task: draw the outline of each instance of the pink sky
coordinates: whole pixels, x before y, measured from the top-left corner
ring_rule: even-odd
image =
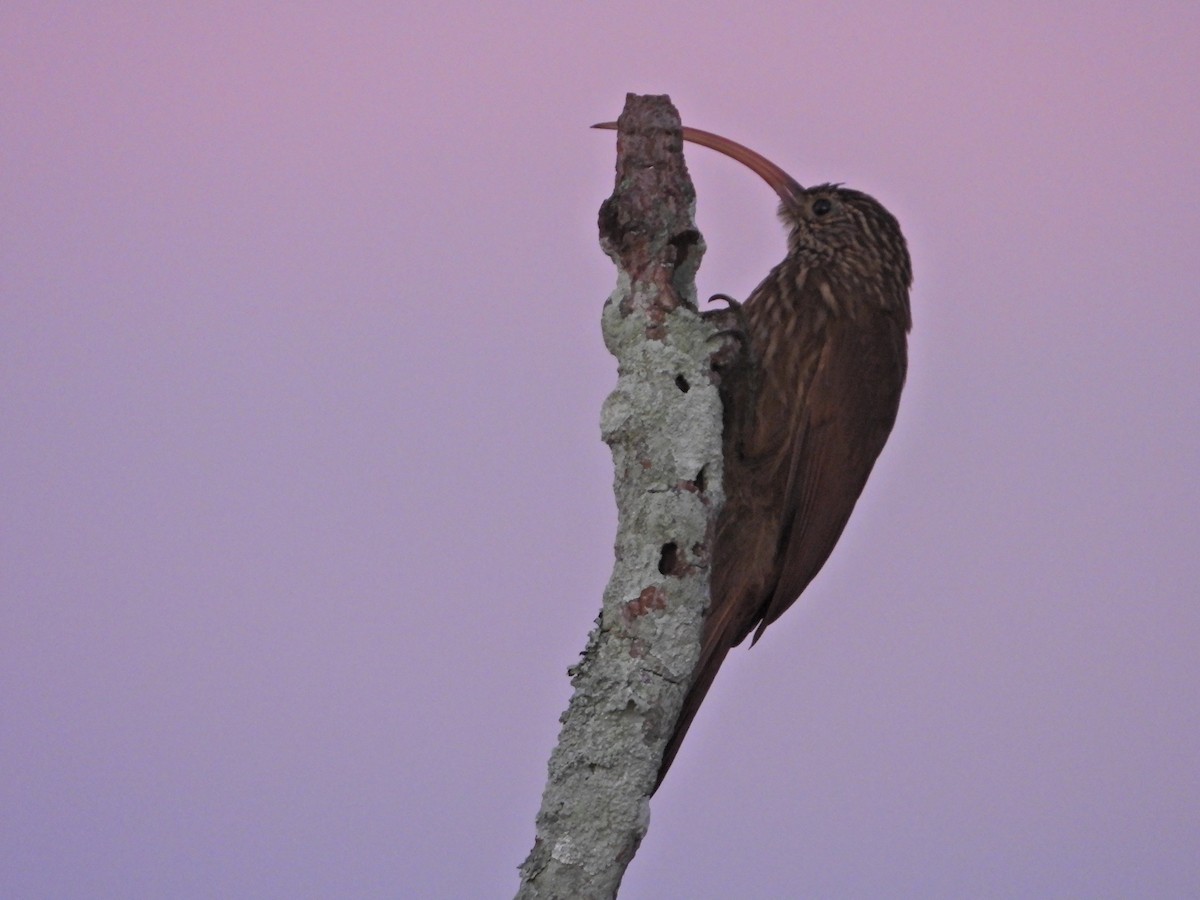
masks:
[[[13,3],[0,8],[0,316],[4,516],[0,538],[0,895],[7,897],[496,897],[515,891],[575,658],[599,606],[615,528],[608,449],[599,441],[599,406],[616,379],[598,324],[615,272],[596,244],[596,209],[612,189],[613,137],[586,128],[619,112],[626,91],[670,93],[686,121],[753,146],[805,182],[842,181],[878,196],[903,222],[916,268],[911,374],[896,430],[837,552],[810,590],[753,651],[732,654],[653,807],[650,832],[624,883],[624,898],[1184,896],[1200,895],[1200,255],[1200,6],[1184,3],[1014,5],[764,4],[700,17],[690,4],[450,4],[423,14],[412,4],[262,5]],[[697,148],[688,152],[708,248],[699,290],[744,296],[784,253],[770,190],[734,163]]]

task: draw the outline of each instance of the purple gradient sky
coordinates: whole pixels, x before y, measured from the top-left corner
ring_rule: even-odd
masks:
[[[754,651],[732,655],[654,806],[651,830],[624,883],[628,898],[1179,896],[1200,894],[1200,264],[1200,6],[1194,3],[922,6],[765,4],[688,21],[689,4],[606,4],[450,5],[422,14],[415,4],[191,5],[6,2],[0,10],[0,259],[4,515],[0,547],[0,895],[7,897],[500,897],[515,889],[576,655],[599,605],[615,529],[608,450],[598,439],[598,407],[616,379],[597,324],[614,272],[596,245],[596,209],[612,187],[613,137],[586,128],[619,112],[626,90],[671,93],[687,122],[749,143],[806,182],[840,180],[877,195],[905,224],[916,268],[912,372],[896,432],[839,549],[811,590]],[[699,289],[745,295],[784,251],[770,190],[728,160],[691,150],[708,247]]]

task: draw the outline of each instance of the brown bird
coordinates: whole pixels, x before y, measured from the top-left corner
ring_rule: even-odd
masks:
[[[828,183],[806,189],[776,165],[746,147],[712,133],[684,127],[683,139],[718,151],[746,165],[764,179],[780,197],[779,216],[789,231],[787,254],[741,306],[730,304],[744,352],[741,361],[722,372],[724,480],[726,501],[718,520],[711,573],[711,602],[704,624],[701,655],[679,719],[666,748],[657,780],[661,782],[729,650],[754,632],[753,643],[800,595],[824,565],[839,538],[894,425],[907,367],[906,335],[911,326],[909,295],[912,280],[910,256],[897,219],[869,195]],[[711,314],[729,320],[729,310]]]

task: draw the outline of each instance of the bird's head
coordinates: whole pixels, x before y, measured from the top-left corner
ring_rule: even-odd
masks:
[[[683,140],[710,148],[738,161],[763,178],[780,198],[779,216],[789,231],[788,241],[789,255],[802,265],[834,268],[842,278],[870,284],[879,293],[886,306],[895,301],[907,310],[907,294],[912,282],[911,262],[906,243],[896,218],[870,195],[834,183],[805,188],[780,167],[748,147],[713,133],[689,127],[682,127]],[[610,121],[592,127],[615,130],[618,124]]]

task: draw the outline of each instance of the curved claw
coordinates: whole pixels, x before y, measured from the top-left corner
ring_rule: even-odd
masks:
[[[718,301],[722,301],[726,303],[728,308],[736,310],[740,312],[742,306],[741,302],[726,294],[722,293],[718,293],[711,295],[708,299],[709,304]]]

